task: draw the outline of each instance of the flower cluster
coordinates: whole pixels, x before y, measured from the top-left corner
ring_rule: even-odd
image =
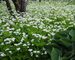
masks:
[[[46,59],[49,53],[50,48],[46,48],[48,47],[48,43],[49,45],[51,40],[52,40],[52,36],[54,36],[56,32],[58,32],[62,30],[64,30],[71,26],[74,26],[75,24],[74,18],[75,10],[75,6],[70,5],[66,6],[54,6],[53,4],[49,4],[48,2],[44,4],[42,2],[41,4],[35,3],[37,4],[33,3],[29,4],[27,10],[29,11],[23,16],[25,17],[19,16],[20,15],[15,13],[16,17],[16,19],[11,16],[7,13],[7,10],[4,10],[5,8],[1,3],[0,8],[1,6],[0,11],[0,60],[2,57],[6,57],[5,56],[10,58],[11,59],[14,57],[12,56],[16,56],[13,58],[20,60],[31,59],[32,57],[32,60],[36,59],[35,60],[37,59],[35,58],[40,58],[41,56]],[[24,59],[19,59],[22,58]]]

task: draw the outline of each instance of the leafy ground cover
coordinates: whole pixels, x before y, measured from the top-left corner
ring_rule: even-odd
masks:
[[[73,27],[75,24],[74,15],[75,17],[75,5],[66,5],[66,3],[60,3],[56,4],[45,2],[37,3],[39,2],[31,2],[33,3],[29,3],[29,5],[27,7],[27,12],[24,17],[22,17],[18,14],[15,13],[16,17],[16,19],[9,15],[9,14],[6,7],[3,2],[0,5],[0,59],[3,60],[54,60],[53,58],[58,56],[59,51],[56,48],[56,51],[55,51],[53,46],[51,45],[53,40],[54,40],[54,35],[55,37],[56,33],[61,31],[66,30],[70,27]],[[53,53],[54,52],[57,56],[54,56]],[[57,60],[62,60],[59,58],[57,58]],[[58,52],[58,53],[56,52],[57,50]],[[56,58],[54,59],[56,60]]]

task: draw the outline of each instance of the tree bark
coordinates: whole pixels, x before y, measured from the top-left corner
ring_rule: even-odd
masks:
[[[41,0],[38,1],[41,2]]]
[[[10,14],[12,15],[13,12],[10,4],[9,0],[5,0],[7,8],[8,9]]]
[[[28,0],[12,0],[13,3],[15,7],[15,10],[18,12],[26,12],[26,8]],[[12,9],[11,4],[9,0],[5,0],[6,4],[7,7],[10,13],[11,15],[12,13]]]

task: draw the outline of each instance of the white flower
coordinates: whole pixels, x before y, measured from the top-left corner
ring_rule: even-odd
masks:
[[[13,43],[15,40],[15,38],[12,38]]]
[[[56,29],[53,29],[53,31],[56,31]]]
[[[4,39],[5,42],[9,41],[7,42],[12,42],[13,41],[14,43],[15,39],[16,38],[8,38]]]
[[[34,39],[32,39],[31,42],[34,42]]]
[[[1,44],[2,45],[4,45],[3,41]]]
[[[37,51],[33,51],[33,53],[37,53]]]
[[[33,56],[33,52],[30,52],[30,55]]]
[[[44,48],[43,46],[43,50],[47,50]]]
[[[7,38],[3,40],[6,42],[7,41],[11,41],[9,40],[11,39]]]
[[[47,54],[47,51],[45,51],[44,54]]]
[[[12,54],[12,51],[9,51],[10,54]]]
[[[6,51],[10,49],[8,48],[6,49],[4,50]]]
[[[19,42],[18,45],[21,45],[22,43],[23,42]]]
[[[10,20],[7,22],[12,25],[14,25],[14,22]]]
[[[42,36],[42,39],[46,39],[47,37],[46,36]]]
[[[37,54],[36,57],[39,57]]]
[[[7,55],[2,52],[0,52],[0,56],[3,57]]]
[[[40,53],[40,51],[37,51],[37,53]]]
[[[29,36],[25,34],[27,33],[22,32],[24,33],[22,33],[24,38],[27,38]]]
[[[43,31],[48,32],[50,31],[46,29],[42,29],[44,30]]]
[[[27,43],[28,47],[30,44],[28,41]]]
[[[29,48],[29,46],[26,47]]]
[[[25,44],[23,44],[23,46],[28,46]]]
[[[27,50],[31,52],[33,50],[34,49],[29,49]]]
[[[5,42],[5,44],[10,44],[11,42],[10,40],[9,42]]]
[[[18,44],[13,44],[16,46],[18,46]]]
[[[21,50],[19,49],[21,48],[17,48],[17,51]]]
[[[24,40],[23,36],[21,39],[21,42],[25,41]]]
[[[52,32],[51,35],[55,35],[56,34]]]
[[[13,18],[12,17],[12,21],[15,21],[17,19]]]
[[[34,46],[34,44],[31,45]]]

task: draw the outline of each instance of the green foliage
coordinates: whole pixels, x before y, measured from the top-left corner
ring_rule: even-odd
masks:
[[[57,48],[53,48],[51,54],[51,60],[60,60],[60,52]]]
[[[35,2],[29,3],[29,5],[27,7],[27,13],[23,17],[18,14],[14,12],[15,17],[16,15],[16,19],[9,15],[8,11],[6,9],[5,4],[4,2],[0,4],[0,60],[67,60],[74,59],[74,49],[75,51],[74,47],[75,33],[75,28],[73,26],[75,25],[74,15],[75,13],[75,7],[74,5],[70,5],[64,6],[68,3],[60,3],[60,1],[57,5],[56,1],[54,4],[49,2],[50,3],[46,2],[37,3],[39,2],[37,2],[33,3]],[[72,27],[73,28],[70,28],[68,27]]]
[[[61,58],[64,60],[68,60],[73,59],[74,60],[75,59],[74,54],[75,56],[75,47],[74,49],[75,43],[75,27],[69,27],[67,30],[63,31],[61,31],[57,33],[56,34],[54,37],[54,41],[52,41],[52,43],[57,45],[55,46],[57,47],[53,46],[61,51],[60,55],[61,53]],[[59,48],[58,49],[58,47],[59,47]]]

